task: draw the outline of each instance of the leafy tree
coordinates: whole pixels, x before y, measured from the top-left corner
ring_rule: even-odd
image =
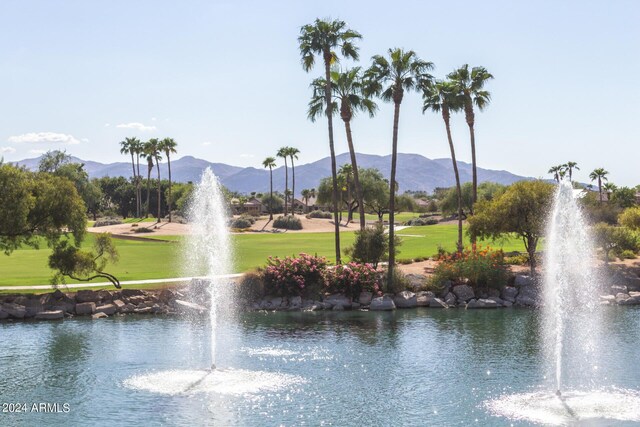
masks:
[[[396,196],[395,205],[397,212],[417,212],[417,205],[415,200],[411,195],[406,194]]]
[[[640,242],[636,233],[625,227],[614,226],[604,223],[595,224],[593,231],[597,242],[603,248],[605,263],[608,263],[610,255],[612,251],[617,255],[620,255],[623,251],[628,250],[637,253],[640,248]]]
[[[53,252],[49,258],[49,267],[57,272],[52,279],[53,284],[65,283],[65,276],[78,281],[90,281],[100,277],[108,280],[117,288],[121,288],[119,280],[113,275],[104,271],[105,268],[108,263],[114,263],[118,261],[118,253],[116,248],[112,241],[109,233],[96,234],[92,252],[84,251],[75,246],[71,245],[65,240],[60,241],[54,248]]]
[[[60,167],[71,162],[71,156],[66,153],[66,151],[55,150],[51,150],[42,155],[40,159],[38,168],[39,172],[53,173],[57,171]]]
[[[360,171],[361,182],[363,189],[363,197],[366,208],[377,215],[379,221],[383,221],[383,215],[389,212],[389,184],[387,180],[385,180],[382,174],[379,170],[372,168],[367,168]]]
[[[589,178],[593,181],[597,181],[598,185],[598,189],[600,198],[599,199],[601,204],[603,201],[602,195],[603,185],[603,181],[608,181],[607,175],[610,173],[603,168],[598,168],[590,173]]]
[[[440,208],[445,216],[457,213],[458,208],[457,201],[457,191],[455,187],[452,187],[442,194],[440,202]],[[506,187],[500,184],[489,182],[484,182],[479,184],[478,189],[478,200],[492,200],[496,195],[501,193]],[[468,182],[461,185],[462,199],[463,217],[465,218],[471,213],[473,205],[472,182]]]
[[[187,183],[174,183],[172,186],[172,205],[166,209],[170,209],[177,210],[179,214],[184,217],[187,213],[187,209],[194,187],[193,183],[189,182]],[[166,197],[165,199],[167,200],[170,198]]]
[[[614,189],[612,193],[611,201],[617,205],[622,208],[628,208],[636,205],[636,191],[628,187],[620,187]]]
[[[343,58],[358,59],[358,49],[353,42],[363,37],[358,33],[348,28],[344,21],[336,20],[332,21],[317,19],[313,23],[302,26],[298,40],[303,69],[308,72],[314,67],[316,55],[321,55],[324,63],[325,73],[325,100],[331,162],[333,187],[334,232],[336,264],[340,264],[341,257],[338,212],[338,200],[337,171],[333,132],[333,104],[331,100],[332,92],[332,83],[330,73],[331,65],[339,62],[339,56],[335,50],[339,49]]]
[[[552,202],[554,190],[554,185],[539,181],[521,181],[511,185],[501,194],[490,201],[478,201],[474,215],[468,219],[470,235],[482,238],[500,239],[514,233],[522,239],[530,259],[531,274],[535,275],[536,263],[535,254],[539,239],[543,236],[545,229],[545,219]]]
[[[463,250],[463,228],[462,223],[463,219],[461,182],[456,160],[455,149],[451,134],[450,121],[451,112],[455,112],[460,111],[463,107],[463,100],[454,84],[450,82],[439,81],[434,83],[427,81],[422,85],[423,97],[423,113],[428,110],[441,113],[444,122],[452,160],[456,185],[456,190],[458,209],[458,231],[457,250],[460,255]]]
[[[269,208],[270,214],[276,212],[280,212],[283,208],[283,199],[279,197],[275,193],[273,194],[265,195],[261,198],[261,202]]]
[[[368,263],[373,264],[373,268],[377,268],[379,262],[387,258],[390,247],[389,242],[389,237],[385,230],[383,225],[379,222],[372,227],[368,227],[363,230],[359,230],[355,232],[355,240],[353,246],[347,248],[345,252],[354,261],[360,263]],[[396,236],[396,241],[394,247],[397,248],[401,243],[400,239]]]
[[[171,193],[172,187],[171,164],[170,155],[178,153],[176,149],[177,145],[176,141],[172,138],[165,138],[161,140],[158,147],[160,151],[164,152],[168,163],[168,168],[169,188],[167,196],[167,205],[171,206],[172,195]],[[172,222],[172,215],[170,207],[168,210],[168,218],[169,222]]]
[[[626,227],[635,231],[640,231],[640,207],[636,206],[633,207],[629,207],[622,212],[619,217],[618,220],[621,225]]]
[[[354,178],[354,183],[360,216],[360,228],[365,229],[365,218],[363,196],[359,178],[356,154],[353,142],[351,127],[351,120],[356,112],[360,111],[367,112],[370,117],[374,116],[378,106],[368,97],[364,94],[362,77],[360,72],[361,68],[357,67],[341,72],[337,67],[331,70],[332,104],[331,111],[340,112],[340,116],[344,123]],[[322,78],[312,81],[313,95],[309,105],[308,117],[311,121],[315,121],[317,117],[326,112],[325,108],[326,104],[326,80]]]
[[[270,176],[270,191],[269,200],[272,201],[273,199],[273,184],[272,169],[276,166],[275,161],[277,160],[273,157],[267,157],[262,163],[263,167],[269,168]],[[269,221],[273,220],[273,203],[270,202],[268,205],[269,209]]]
[[[390,178],[389,223],[390,248],[389,253],[389,269],[387,289],[391,289],[395,261],[394,238],[395,233],[394,214],[395,209],[397,153],[400,106],[404,97],[404,93],[416,90],[432,78],[427,72],[433,68],[433,64],[420,59],[414,51],[396,48],[388,50],[388,58],[378,55],[373,57],[373,64],[365,73],[366,84],[365,91],[366,95],[375,95],[387,102],[391,101],[394,105],[394,113],[392,147],[392,158]]]
[[[463,105],[466,121],[469,126],[472,157],[472,179],[473,191],[472,196],[474,204],[478,199],[477,191],[478,187],[476,154],[475,133],[474,127],[475,121],[474,104],[481,112],[489,104],[491,97],[489,92],[484,90],[484,86],[487,81],[494,78],[485,68],[480,66],[474,67],[470,70],[468,64],[465,64],[447,76],[455,86],[456,90],[462,95]]]
[[[6,164],[0,164],[0,233],[0,250],[8,254],[22,245],[26,245],[37,248],[39,244],[38,236],[42,236],[47,242],[51,246],[57,243],[63,235],[68,234],[72,235],[76,244],[80,244],[86,232],[86,208],[73,183],[66,178],[45,173],[34,173]]]
[[[93,215],[94,221],[96,218],[101,204],[102,194],[100,189],[94,182],[89,180],[89,176],[84,168],[84,164],[78,163],[67,163],[59,166],[52,174],[58,176],[66,178],[73,183],[77,191],[82,198],[88,211]]]

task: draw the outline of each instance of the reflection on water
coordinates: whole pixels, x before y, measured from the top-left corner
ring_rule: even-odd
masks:
[[[354,312],[286,313],[246,313],[220,326],[218,342],[220,371],[193,387],[192,392],[177,392],[205,377],[209,357],[208,324],[172,318],[134,317],[94,321],[83,319],[60,322],[0,323],[0,392],[3,401],[48,402],[71,403],[70,414],[3,414],[0,425],[113,425],[115,421],[128,419],[143,425],[279,425],[319,424],[348,425],[467,425],[478,420],[478,425],[508,425],[512,422],[483,404],[505,395],[541,392],[539,385],[544,383],[542,355],[538,352],[538,321],[535,312],[526,310],[433,310],[426,309],[379,313]],[[640,369],[635,358],[640,352],[640,310],[614,308],[608,312],[604,374],[613,386],[640,391]],[[515,425],[529,425],[530,421],[519,419]]]

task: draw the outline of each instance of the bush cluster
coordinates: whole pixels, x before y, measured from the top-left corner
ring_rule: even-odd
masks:
[[[320,210],[314,210],[307,214],[306,217],[311,219],[312,218],[326,219],[330,219],[332,218],[332,214],[333,213]]]
[[[249,228],[255,223],[255,219],[253,216],[244,214],[240,216],[240,217],[232,219],[231,224],[230,223],[231,228],[240,229],[244,229]]]
[[[352,247],[346,248],[345,253],[354,261],[360,263],[371,263],[375,269],[379,262],[388,259],[389,243],[389,238],[385,231],[384,227],[382,223],[378,223],[373,227],[369,227],[355,232],[355,241]],[[401,245],[401,241],[396,235],[395,242],[396,253],[398,253],[397,248]]]
[[[328,263],[325,257],[321,257],[300,253],[298,257],[287,257],[283,258],[275,257],[269,257],[263,275],[267,294],[282,296],[301,296],[310,290],[318,286],[321,287],[324,285],[324,276]]]
[[[276,228],[291,230],[299,230],[303,228],[300,219],[292,215],[282,216],[276,218],[273,223],[273,227]]]
[[[516,253],[512,254],[509,254],[505,255],[504,260],[505,264],[512,265],[528,265],[529,263],[529,257],[528,253]]]
[[[345,265],[340,265],[333,269],[328,269],[325,274],[326,286],[327,291],[333,293],[342,293],[354,299],[358,297],[362,291],[367,291],[372,293],[376,296],[382,296],[380,277],[375,268],[370,264],[360,264],[352,262]]]
[[[435,225],[439,223],[438,219],[432,218],[426,218],[421,217],[417,218],[413,218],[407,221],[406,221],[404,225],[411,226],[422,226]]]
[[[448,280],[457,283],[465,283],[475,288],[482,287],[488,288],[489,287],[499,289],[506,285],[508,280],[508,273],[502,250],[493,250],[488,246],[485,248],[467,249],[461,254],[442,255],[439,259],[440,263],[435,269],[431,280],[433,284],[438,285],[443,283]]]

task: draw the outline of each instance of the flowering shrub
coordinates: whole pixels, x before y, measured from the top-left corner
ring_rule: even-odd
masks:
[[[500,288],[506,285],[508,277],[507,268],[502,250],[493,250],[488,246],[485,248],[479,247],[475,249],[467,249],[461,254],[443,254],[437,259],[441,262],[434,270],[432,281],[435,284],[440,284],[447,280],[451,280],[455,283],[466,283],[473,287],[487,287]]]
[[[335,269],[326,271],[326,276],[327,290],[332,293],[342,293],[354,299],[358,297],[362,291],[372,292],[376,296],[382,295],[380,279],[378,274],[372,264],[361,264],[354,262],[350,262],[349,264],[337,266]]]
[[[283,258],[273,257],[269,257],[263,273],[265,285],[265,290],[267,294],[282,296],[301,296],[310,287],[323,284],[327,263],[326,258],[300,253],[298,257],[287,257]]]

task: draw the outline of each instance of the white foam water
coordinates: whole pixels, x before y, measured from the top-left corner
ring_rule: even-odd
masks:
[[[171,395],[187,395],[203,393],[226,395],[244,395],[278,391],[305,382],[301,377],[286,374],[236,369],[217,369],[212,371],[200,370],[170,370],[135,376],[125,380],[124,385],[128,388],[160,394]]]

